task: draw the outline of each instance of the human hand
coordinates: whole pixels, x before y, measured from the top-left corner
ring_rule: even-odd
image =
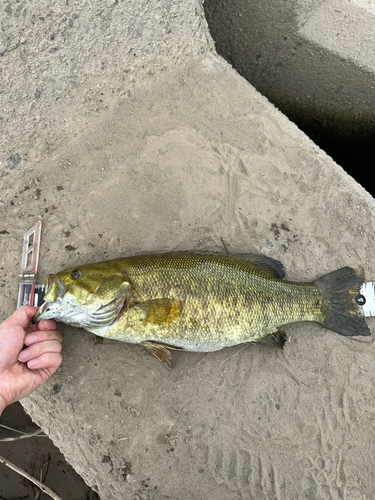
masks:
[[[22,306],[0,325],[0,415],[6,406],[28,395],[52,375],[61,364],[62,358],[60,354],[61,348],[62,335],[56,329],[56,323],[52,320],[43,320],[33,326],[29,324],[38,307]]]

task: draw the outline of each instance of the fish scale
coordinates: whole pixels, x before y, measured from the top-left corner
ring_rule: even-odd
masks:
[[[140,255],[75,267],[47,277],[45,302],[34,319],[52,318],[83,327],[100,336],[143,345],[161,360],[170,364],[169,348],[206,352],[241,343],[263,341],[282,346],[286,337],[278,328],[283,325],[300,321],[316,321],[343,335],[370,335],[355,299],[363,279],[363,275],[348,267],[342,268],[311,283],[297,283],[285,280],[281,263],[265,256],[250,254],[225,255],[212,253],[177,252],[166,254]]]

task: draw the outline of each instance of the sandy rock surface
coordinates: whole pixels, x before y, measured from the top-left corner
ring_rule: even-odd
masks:
[[[39,278],[72,265],[146,252],[192,249],[263,253],[284,262],[288,280],[312,280],[343,265],[364,266],[369,280],[375,278],[373,256],[375,208],[373,199],[221,59],[208,52],[152,76],[125,99],[99,112],[92,124],[70,121],[69,138],[39,152],[34,162],[24,160],[34,151],[32,141],[24,142],[20,163],[1,166],[0,240],[2,301],[0,315],[4,317],[14,310],[22,235],[40,217],[43,223]],[[347,339],[314,324],[303,323],[285,328],[290,339],[283,352],[266,346],[239,346],[214,353],[173,353],[175,368],[168,370],[141,347],[101,339],[81,330],[60,325],[64,335],[63,364],[53,377],[22,403],[29,414],[49,435],[86,482],[99,492],[102,500],[122,498],[194,500],[215,499],[370,498],[374,495],[372,458],[374,454],[374,347],[370,340]]]

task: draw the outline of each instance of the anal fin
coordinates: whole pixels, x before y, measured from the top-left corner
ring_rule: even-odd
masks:
[[[282,350],[284,345],[287,340],[287,336],[284,331],[278,329],[274,332],[262,338],[258,343],[280,348],[281,348]]]

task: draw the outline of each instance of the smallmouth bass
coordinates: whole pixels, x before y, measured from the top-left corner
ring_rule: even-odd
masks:
[[[253,254],[226,255],[215,253],[176,252],[172,253],[133,256],[75,267],[47,276],[45,301],[33,317],[34,323],[44,319],[54,319],[76,327],[81,327],[99,336],[142,345],[165,364],[172,364],[170,349],[204,352],[215,351],[226,347],[249,342],[261,342],[283,347],[287,336],[278,328],[286,324],[302,321],[315,321],[342,335],[351,336],[371,334],[355,300],[365,279],[363,273],[346,266],[309,283],[285,281],[282,263],[265,256]]]

